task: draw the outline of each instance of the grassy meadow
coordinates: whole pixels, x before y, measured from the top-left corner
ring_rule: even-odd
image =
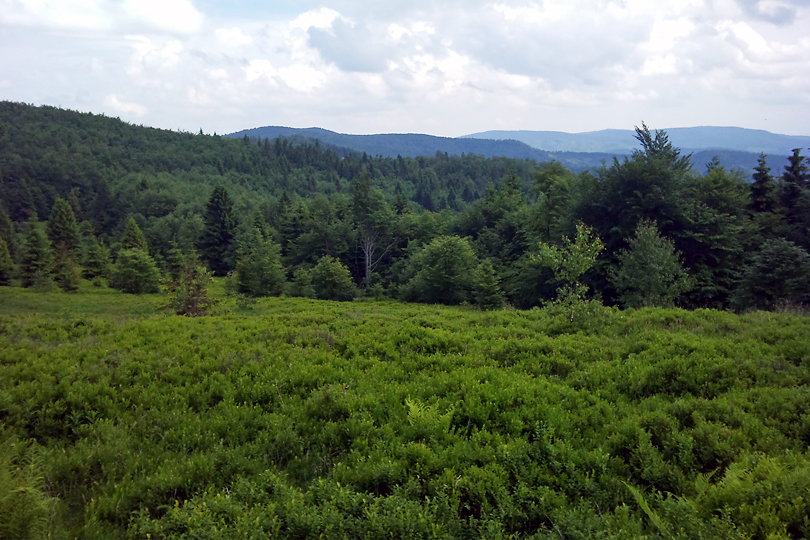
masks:
[[[248,307],[224,296],[211,317],[189,318],[171,315],[164,295],[135,296],[89,286],[73,295],[0,287],[0,538],[507,538],[802,538],[810,535],[810,317],[759,312],[742,315],[708,310],[598,310],[575,323],[544,310],[483,312],[467,307],[444,307],[381,301],[330,302],[295,298],[265,298]]]

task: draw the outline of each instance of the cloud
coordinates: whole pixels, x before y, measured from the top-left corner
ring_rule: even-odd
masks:
[[[223,132],[264,124],[315,125],[350,132],[419,131],[449,135],[494,128],[582,130],[630,126],[644,120],[661,127],[687,123],[745,124],[777,131],[807,131],[799,119],[810,115],[810,37],[810,10],[798,0],[684,0],[662,4],[641,0],[392,0],[385,2],[339,0],[263,3],[255,15],[247,12],[254,3],[239,3],[240,12],[228,15],[231,4],[183,0],[0,0],[0,74],[13,84],[0,86],[0,98],[43,102],[87,110],[100,109],[162,127]]]
[[[153,30],[177,33],[189,33],[199,31],[204,21],[202,13],[188,0],[125,0],[121,1],[105,0],[1,0],[0,5],[0,22],[9,25],[32,27],[100,31],[125,30]]]
[[[750,15],[762,20],[778,25],[787,25],[793,22],[797,15],[797,6],[802,5],[802,1],[776,0],[737,0],[738,4]]]
[[[199,12],[189,0],[123,0],[123,10],[128,19],[139,20],[156,29],[172,32],[185,33],[197,32],[202,26],[204,18],[201,12]]]
[[[116,94],[110,94],[104,97],[104,105],[113,111],[128,116],[133,115],[141,118],[147,114],[148,110],[145,106],[134,102],[129,102],[121,100]]]

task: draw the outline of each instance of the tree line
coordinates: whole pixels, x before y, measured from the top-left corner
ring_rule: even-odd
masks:
[[[666,132],[636,128],[640,148],[627,158],[606,163],[599,170],[576,174],[557,163],[440,155],[429,158],[376,158],[302,142],[235,139],[144,129],[104,117],[4,103],[0,113],[18,122],[3,125],[0,158],[0,278],[6,284],[75,290],[82,277],[135,293],[157,291],[161,282],[187,295],[210,274],[227,277],[233,292],[250,297],[282,294],[347,300],[359,294],[421,302],[526,308],[550,302],[598,301],[628,307],[679,305],[687,308],[764,309],[810,303],[810,175],[800,149],[794,150],[781,170],[773,173],[764,155],[751,176],[709,162],[703,175],[693,173],[691,161],[669,142]]]

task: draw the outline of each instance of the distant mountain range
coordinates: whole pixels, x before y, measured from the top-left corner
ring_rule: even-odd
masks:
[[[439,152],[453,155],[474,154],[486,157],[504,157],[539,161],[558,161],[572,170],[579,171],[598,168],[601,164],[629,154],[638,147],[634,130],[608,130],[580,133],[571,133],[548,131],[489,131],[452,138],[418,134],[349,135],[318,128],[294,128],[278,126],[268,126],[244,130],[226,136],[237,138],[273,139],[281,137],[302,140],[314,140],[337,150],[346,149],[375,156],[396,157],[432,156]],[[756,164],[758,155],[761,151],[769,155],[769,165],[778,171],[793,148],[810,148],[810,137],[782,135],[765,131],[731,127],[694,127],[666,129],[671,141],[685,153],[692,153],[692,164],[698,171],[716,155],[722,165],[730,169],[739,168],[748,173]]]
[[[789,155],[793,148],[810,148],[810,136],[796,136],[777,134],[762,130],[755,130],[736,127],[702,127],[674,128],[665,129],[672,144],[686,152],[700,152],[708,150],[728,150],[771,155]],[[590,132],[572,133],[552,131],[487,131],[463,136],[463,138],[494,140],[504,139],[521,141],[530,146],[548,151],[594,152],[627,154],[638,148],[634,130],[610,129]]]

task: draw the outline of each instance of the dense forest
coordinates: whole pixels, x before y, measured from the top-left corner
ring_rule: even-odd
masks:
[[[753,171],[727,170],[712,160],[701,175],[663,132],[637,128],[638,151],[589,171],[575,173],[558,163],[475,156],[380,157],[300,139],[240,139],[151,129],[96,115],[3,102],[0,113],[0,539],[51,538],[807,538],[810,534],[810,416],[806,410],[810,393],[810,175],[800,148],[787,157],[781,170],[770,170],[763,155]]]
[[[52,282],[70,291],[82,276],[131,292],[154,290],[194,256],[216,276],[229,275],[234,289],[247,296],[286,295],[349,299],[358,294],[423,302],[526,308],[552,301],[594,299],[609,305],[706,307],[738,310],[806,304],[810,299],[810,174],[800,148],[787,157],[782,171],[770,171],[764,157],[755,171],[728,171],[716,162],[707,163],[703,175],[695,175],[690,158],[671,145],[665,132],[637,128],[638,149],[629,157],[577,175],[557,163],[474,156],[376,157],[299,140],[235,139],[133,126],[104,116],[5,102],[0,105],[0,280],[47,288]]]

